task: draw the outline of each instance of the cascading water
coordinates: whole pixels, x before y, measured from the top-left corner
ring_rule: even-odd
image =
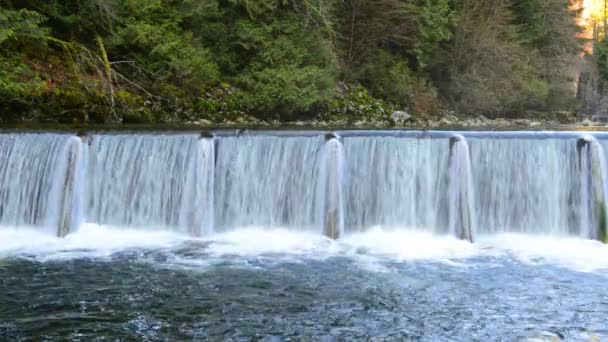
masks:
[[[1,134],[0,142],[0,225],[6,228],[33,227],[51,234],[58,234],[59,227],[62,216],[62,203],[64,195],[64,187],[68,178],[71,149],[77,138],[69,135],[49,134]]]
[[[481,234],[488,233],[515,232],[560,235],[579,234],[573,229],[579,225],[578,198],[578,179],[576,142],[573,138],[561,137],[538,139],[523,137],[513,138],[498,134],[487,137],[469,137],[472,170],[474,183],[478,230]]]
[[[278,227],[301,230],[322,231],[322,226],[319,226],[315,201],[320,179],[320,169],[324,139],[322,135],[310,137],[245,135],[238,137],[226,137],[218,138],[215,178],[216,229],[223,231],[246,226]]]
[[[86,222],[118,227],[127,227],[133,229],[158,230],[169,230],[198,235],[209,231],[211,222],[212,188],[213,180],[210,176],[213,168],[214,144],[211,139],[200,139],[195,135],[93,135],[89,139],[87,171],[85,187],[82,191],[86,194],[83,217]]]
[[[414,230],[451,235],[470,240],[477,234],[512,232],[577,236],[601,240],[606,233],[606,200],[608,178],[603,146],[608,141],[568,134],[483,133],[471,132],[460,135],[440,132],[405,134],[363,132],[324,136],[321,131],[298,135],[271,133],[201,138],[195,134],[173,135],[99,134],[81,138],[69,135],[47,134],[0,134],[0,225],[6,228],[28,226],[62,236],[75,231],[81,223],[133,229],[174,231],[199,236],[250,226],[321,232],[333,238],[379,226],[388,230]]]
[[[468,144],[465,138],[461,135],[457,135],[450,138],[450,158],[448,179],[449,215],[449,230],[451,235],[457,236],[462,239],[472,241],[476,230],[473,191],[473,182],[471,170],[470,157]]]
[[[365,136],[363,137],[344,137],[343,141],[347,171],[346,174],[347,180],[345,205],[346,231],[362,231],[374,226],[382,226],[389,229],[416,229],[445,234],[447,230],[447,191],[446,176],[448,168],[449,144],[448,139],[378,136]]]

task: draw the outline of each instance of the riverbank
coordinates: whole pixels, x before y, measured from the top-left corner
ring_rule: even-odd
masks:
[[[516,118],[502,117],[490,118],[483,115],[458,115],[450,112],[439,115],[431,116],[412,115],[404,111],[396,111],[381,118],[375,117],[363,120],[351,120],[347,117],[337,118],[323,118],[323,115],[310,120],[283,121],[277,120],[263,120],[250,116],[243,115],[233,120],[209,120],[205,119],[195,120],[174,121],[155,123],[136,123],[132,122],[118,123],[93,123],[75,122],[71,123],[48,121],[25,120],[7,123],[0,123],[0,129],[9,130],[42,131],[104,131],[111,130],[122,131],[126,130],[143,131],[197,131],[215,129],[240,129],[263,130],[281,129],[290,130],[349,130],[354,129],[375,130],[379,129],[386,130],[396,129],[411,130],[494,130],[502,131],[507,130],[555,130],[559,131],[576,129],[595,130],[601,130],[608,127],[608,123],[598,121],[594,118],[582,117],[573,113],[565,111],[550,113],[529,113]]]

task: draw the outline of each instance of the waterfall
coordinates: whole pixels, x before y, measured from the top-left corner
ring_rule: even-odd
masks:
[[[576,144],[574,139],[566,137],[536,139],[523,136],[518,138],[509,138],[499,133],[486,137],[469,137],[471,161],[475,192],[475,198],[477,217],[477,225],[479,233],[491,233],[512,232],[563,235],[573,234],[572,228],[578,226],[577,185]]]
[[[344,132],[339,133],[309,132],[247,132],[239,135],[223,132],[204,137],[194,134],[98,134],[82,137],[65,134],[0,134],[0,225],[2,229],[26,227],[61,236],[74,232],[83,224],[117,227],[126,229],[171,231],[198,237],[245,227],[280,228],[319,233],[334,238],[379,227],[388,230],[413,230],[453,236],[472,241],[478,234],[523,233],[550,235],[572,235],[605,241],[608,224],[606,198],[608,194],[607,140],[602,134],[580,136],[576,133],[546,133],[541,134],[474,132],[458,134],[447,132]]]
[[[608,183],[606,158],[603,147],[593,136],[585,135],[578,140],[577,145],[579,152],[579,158],[581,194],[581,235],[586,238],[606,241],[606,212],[607,208],[606,197],[608,193],[607,189]]]
[[[324,221],[321,223],[325,228],[325,234],[331,238],[336,239],[344,234],[344,207],[343,202],[344,196],[343,192],[344,186],[344,153],[342,144],[337,137],[331,136],[325,144],[321,165],[321,186],[317,192],[320,197],[317,202],[322,204],[320,210],[322,211],[317,215]]]
[[[290,229],[307,230],[322,232],[322,226],[319,227],[315,202],[320,179],[319,166],[321,162],[324,140],[322,135],[310,137],[261,135],[245,135],[237,137],[224,137],[218,138],[216,167],[215,172],[215,226],[217,230],[222,231],[248,226],[281,227]]]
[[[426,137],[422,138],[410,137],[374,136],[350,137],[343,137],[347,183],[346,187],[345,224],[347,231],[362,231],[374,226],[382,226],[388,229],[418,229],[438,233],[447,233],[447,194],[446,176],[448,168],[449,139]]]
[[[13,228],[26,227],[34,227],[49,234],[58,234],[62,211],[61,205],[64,197],[64,187],[68,174],[70,154],[73,148],[74,139],[71,135],[48,134],[1,134],[0,142],[0,226]]]
[[[87,174],[87,182],[85,191],[84,220],[90,223],[135,229],[156,230],[171,230],[194,235],[201,235],[203,231],[208,231],[211,220],[209,206],[212,201],[210,177],[213,155],[213,141],[209,139],[201,139],[196,135],[108,135],[94,135],[89,138]]]
[[[454,135],[450,140],[450,154],[448,190],[449,204],[449,228],[450,234],[466,240],[472,241],[476,230],[475,221],[473,190],[473,184],[468,143],[462,135]]]

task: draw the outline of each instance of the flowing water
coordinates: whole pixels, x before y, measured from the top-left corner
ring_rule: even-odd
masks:
[[[218,139],[217,154],[215,173],[215,213],[217,230],[222,231],[249,226],[273,226],[322,231],[318,224],[315,202],[321,165],[320,161],[324,144],[324,136],[308,137],[284,137],[252,135],[254,136],[226,137]]]
[[[192,134],[96,134],[80,138],[67,134],[0,134],[0,340],[144,340],[275,341],[411,340],[592,341],[608,339],[608,247],[600,241],[605,226],[606,152],[607,135],[570,133],[410,132],[318,132],[218,132],[213,138]]]
[[[346,225],[348,230],[361,231],[379,225],[396,229],[420,229],[439,233],[447,231],[447,179],[449,144],[447,139],[399,137],[367,136],[365,137],[344,137],[344,148],[347,171],[346,180],[347,184],[346,195]]]
[[[76,139],[67,135],[43,134],[1,134],[0,140],[0,229],[27,227],[44,231],[51,234],[56,234],[60,220],[62,195],[68,172],[70,145]]]
[[[197,236],[202,231],[209,231],[212,220],[212,211],[205,206],[212,201],[212,196],[213,142],[200,139],[195,135],[94,135],[89,138],[85,164],[86,174],[84,181],[84,210],[83,217],[85,222],[118,227],[137,227],[141,229],[166,229],[184,231],[192,230]]]

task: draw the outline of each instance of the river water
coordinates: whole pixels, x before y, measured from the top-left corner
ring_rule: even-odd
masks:
[[[273,230],[250,228],[219,235],[211,239],[194,240],[170,233],[142,233],[138,231],[87,228],[62,240],[55,238],[40,239],[26,232],[4,232],[1,239],[23,242],[3,247],[0,256],[0,336],[5,340],[40,339],[45,340],[150,340],[271,341],[417,340],[434,341],[508,340],[586,341],[608,339],[608,292],[608,247],[597,242],[573,238],[554,238],[506,235],[481,238],[476,244],[419,232],[387,232],[379,228],[335,242],[318,235],[278,229]]]
[[[79,137],[72,134],[0,134],[0,340],[151,341],[201,340],[206,341],[560,341],[608,341],[608,246],[601,242],[607,234],[608,197],[607,133],[552,132],[382,132],[360,131],[326,132],[235,132],[202,135],[191,132],[142,134],[102,133]]]

